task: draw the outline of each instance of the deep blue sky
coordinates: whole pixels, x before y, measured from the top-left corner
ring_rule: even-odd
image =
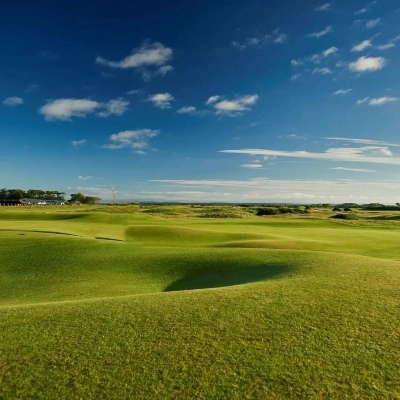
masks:
[[[98,0],[94,2],[76,1],[26,1],[14,0],[0,4],[0,186],[10,188],[37,188],[98,195],[105,200],[111,199],[110,185],[114,184],[118,200],[284,202],[399,202],[400,152],[399,148],[400,104],[399,60],[400,36],[400,5],[396,0],[360,1],[280,1],[153,1],[143,2]]]

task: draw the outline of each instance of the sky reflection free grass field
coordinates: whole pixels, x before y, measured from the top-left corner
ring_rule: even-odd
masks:
[[[321,218],[251,217],[240,219],[166,219],[156,213],[79,211],[31,209],[18,211],[0,210],[0,398],[94,398],[205,398],[249,399],[260,398],[396,398],[400,396],[400,268],[399,227],[366,223],[367,219],[347,223]]]

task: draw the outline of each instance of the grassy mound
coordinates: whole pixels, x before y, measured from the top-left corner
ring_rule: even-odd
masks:
[[[0,397],[9,398],[155,398],[282,398],[395,398],[399,395],[398,376],[399,347],[398,298],[399,276],[395,263],[347,256],[336,258],[327,255],[308,268],[312,258],[304,261],[301,273],[265,282],[221,289],[168,293],[38,306],[10,307],[1,309]]]

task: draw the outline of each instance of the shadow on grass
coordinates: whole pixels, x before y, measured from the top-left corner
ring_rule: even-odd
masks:
[[[223,269],[219,268],[212,269],[210,268],[206,271],[199,271],[195,274],[191,273],[191,275],[183,278],[173,283],[164,290],[167,291],[176,291],[200,289],[214,288],[239,285],[273,279],[293,271],[293,267],[286,265],[258,265],[254,266],[238,266],[228,267]]]
[[[62,232],[54,231],[31,230],[23,229],[6,229],[0,228],[0,231],[3,232],[26,232],[24,233],[18,233],[18,235],[23,236],[27,234],[28,233],[37,233],[44,234],[63,235],[67,236],[80,237],[80,238],[84,237],[76,234]]]
[[[120,242],[124,242],[124,240],[120,239],[112,238],[104,237],[96,236],[95,239],[99,240],[114,241]]]
[[[392,216],[394,215],[388,216],[383,215],[379,215],[377,216],[367,217],[363,219],[369,220],[373,220],[388,221],[398,221],[400,220],[400,216]]]

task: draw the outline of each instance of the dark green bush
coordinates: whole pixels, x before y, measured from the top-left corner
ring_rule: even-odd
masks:
[[[257,216],[272,215],[279,215],[280,213],[280,211],[276,208],[269,207],[265,208],[259,209],[257,213],[256,214]]]
[[[346,220],[357,220],[358,218],[353,214],[343,214],[339,213],[332,216],[330,218]]]

